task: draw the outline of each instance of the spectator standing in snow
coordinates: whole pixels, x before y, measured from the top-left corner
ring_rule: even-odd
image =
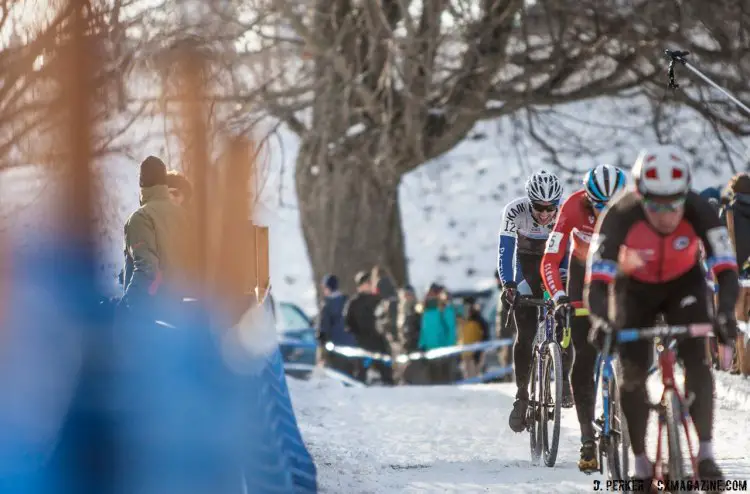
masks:
[[[381,267],[375,266],[372,271],[372,279],[375,290],[375,294],[379,297],[379,301],[375,311],[376,329],[386,340],[391,354],[400,352],[402,346],[397,326],[398,308],[398,295],[394,284],[391,278],[385,274]]]
[[[329,342],[337,346],[344,346],[353,347],[357,345],[354,336],[346,330],[343,313],[347,298],[344,294],[339,291],[339,281],[335,275],[329,274],[324,276],[321,285],[324,298],[319,312],[317,324],[317,338],[319,342],[323,361],[328,367],[353,377],[355,368],[355,362],[334,352],[328,352],[325,348],[325,344]]]
[[[377,331],[375,321],[375,310],[380,300],[373,292],[370,272],[361,271],[354,277],[358,292],[347,301],[344,311],[344,319],[347,329],[353,334],[356,339],[358,346],[367,351],[388,354],[386,339]],[[391,367],[384,362],[375,359],[373,363],[385,384],[393,384]],[[359,377],[364,383],[366,379],[366,369],[364,369]]]
[[[399,302],[397,323],[400,339],[403,343],[403,352],[407,354],[419,351],[419,346],[421,319],[421,305],[417,302],[416,294],[412,286],[408,285],[399,291]],[[408,384],[429,384],[429,367],[426,361],[420,360],[415,360],[407,363],[401,377],[401,382]]]
[[[419,344],[420,351],[428,351],[453,345],[456,340],[456,327],[455,312],[444,304],[443,297],[444,292],[441,286],[433,283],[428,289],[424,300],[420,331]],[[453,363],[451,357],[429,360],[431,384],[443,384],[449,382],[451,378]]]
[[[399,292],[399,303],[397,321],[397,325],[399,333],[399,338],[403,343],[403,351],[408,353],[417,351],[420,331],[421,313],[418,309],[417,299],[414,289],[411,285],[408,285]]]
[[[742,282],[750,279],[750,175],[746,173],[741,173],[734,176],[729,182],[723,193],[726,213],[725,217],[729,234],[735,249],[741,284],[740,291],[735,310],[736,321],[747,322],[750,316],[750,288],[742,286]],[[735,348],[735,363],[731,373],[750,375],[750,362],[747,356],[748,347],[746,349],[744,333],[740,332],[737,337]]]
[[[128,219],[124,227],[126,264],[124,276],[124,296],[122,302],[128,309],[143,303],[154,309],[152,302],[181,301],[185,280],[188,252],[186,233],[188,228],[186,215],[183,209],[172,202],[167,185],[167,170],[165,164],[158,158],[151,155],[140,164],[140,206]]]
[[[400,337],[399,338],[403,343],[403,352],[408,354],[419,350],[419,333],[422,320],[422,307],[417,301],[417,297],[413,287],[410,284],[399,290],[398,319],[397,324]],[[405,384],[429,384],[430,380],[429,371],[429,364],[423,360],[415,360],[407,363],[401,376],[401,382]]]
[[[464,315],[461,319],[459,334],[459,345],[468,345],[488,340],[489,332],[488,324],[481,315],[479,305],[474,297],[467,297],[464,301]],[[462,361],[464,369],[464,377],[469,378],[476,377],[483,366],[484,352],[478,351],[474,352],[465,352],[462,356]]]

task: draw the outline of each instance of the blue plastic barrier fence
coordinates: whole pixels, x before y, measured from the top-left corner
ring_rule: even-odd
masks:
[[[468,352],[484,352],[513,345],[513,339],[500,339],[465,345],[457,345],[435,349],[424,352],[413,352],[396,356],[395,361],[400,364],[416,361],[425,360],[429,361],[452,357]],[[353,358],[365,360],[377,360],[390,365],[395,360],[392,356],[376,352],[370,352],[357,347],[338,346],[328,342],[325,346],[327,351],[349,358]],[[512,373],[512,367],[493,368],[479,377],[457,381],[456,384],[466,384],[484,382],[502,378]],[[305,349],[316,348],[317,343],[288,339],[281,339],[280,344],[286,347]],[[313,365],[293,363],[286,363],[285,368],[289,371],[307,371],[311,372],[317,367]],[[341,373],[334,373],[340,376],[331,375],[340,379]]]
[[[246,354],[247,364],[255,371],[242,374],[228,365],[221,331],[213,331],[199,311],[186,316],[184,307],[156,320],[145,313],[108,313],[93,282],[92,253],[86,246],[54,238],[28,243],[5,252],[7,265],[13,268],[2,281],[13,289],[3,293],[0,328],[0,492],[19,494],[206,494],[312,494],[317,492],[316,467],[303,441],[294,414],[278,347],[271,344],[272,351],[256,356]]]

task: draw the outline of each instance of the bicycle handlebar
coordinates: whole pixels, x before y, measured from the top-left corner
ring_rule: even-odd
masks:
[[[700,324],[665,326],[660,326],[645,328],[624,329],[617,331],[617,341],[621,343],[624,342],[632,342],[640,340],[652,339],[656,337],[679,336],[700,337],[709,336],[713,336],[713,324],[709,323],[701,323]]]

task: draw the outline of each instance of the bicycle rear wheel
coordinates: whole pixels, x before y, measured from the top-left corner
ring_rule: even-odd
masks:
[[[666,421],[668,451],[667,468],[668,472],[666,476],[671,481],[678,480],[686,480],[680,436],[680,431],[682,423],[682,406],[676,393],[670,390],[665,397]],[[685,494],[689,491],[681,490],[672,492],[672,494]]]
[[[606,452],[607,460],[608,478],[615,481],[626,480],[628,475],[630,461],[630,444],[628,430],[620,404],[619,388],[617,385],[617,371],[613,368],[613,372],[608,384],[609,404],[609,413],[610,435]]]
[[[544,462],[546,466],[551,467],[555,466],[559,443],[562,403],[563,381],[562,356],[560,346],[555,341],[544,344],[542,355],[543,372],[542,377],[542,388],[541,425],[544,449]],[[554,381],[554,390],[552,385]]]
[[[541,387],[538,377],[540,372],[539,368],[541,364],[539,360],[540,353],[535,346],[533,353],[533,357],[531,366],[530,377],[529,405],[527,411],[527,426],[530,436],[530,449],[532,461],[535,463],[539,461],[542,451],[541,428],[539,421],[540,414],[541,394]]]

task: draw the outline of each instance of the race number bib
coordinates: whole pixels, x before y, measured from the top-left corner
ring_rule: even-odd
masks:
[[[561,243],[563,236],[563,234],[559,232],[552,232],[549,236],[546,245],[545,249],[545,253],[555,254],[559,252]]]
[[[713,252],[713,257],[734,257],[735,255],[734,248],[731,241],[727,228],[722,226],[709,229],[706,234],[709,244]]]

